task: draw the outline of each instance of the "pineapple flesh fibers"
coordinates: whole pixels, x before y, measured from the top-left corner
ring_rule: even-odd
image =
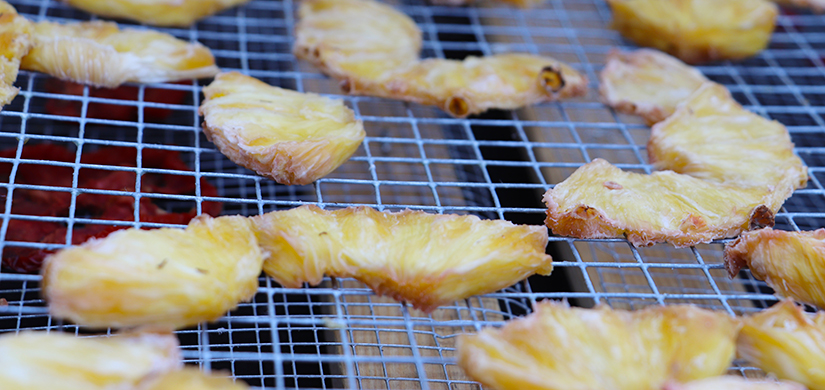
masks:
[[[19,16],[13,6],[4,1],[0,1],[0,72],[2,72],[2,82],[0,82],[0,111],[3,106],[9,104],[17,95],[20,90],[12,85],[16,80],[21,63],[21,59],[30,49],[32,45],[31,30],[31,23],[21,16]]]
[[[113,233],[105,238],[90,240],[82,245],[61,250],[45,260],[43,271],[43,292],[51,314],[60,318],[66,318],[78,324],[97,328],[146,326],[154,328],[181,328],[217,319],[243,301],[251,299],[257,290],[263,259],[250,221],[242,216],[213,218],[201,216],[192,220],[186,230],[168,228],[153,230],[130,229]]]
[[[511,109],[535,103],[586,95],[587,79],[571,67],[552,58],[528,54],[503,54],[486,57],[469,57],[462,61],[439,59],[418,60],[421,47],[421,32],[410,18],[390,7],[371,0],[306,0],[301,5],[296,33],[295,55],[312,63],[325,73],[341,81],[341,86],[347,93],[397,99],[423,104],[438,106],[455,117],[463,117],[493,108]]]
[[[607,0],[613,12],[613,27],[625,37],[641,46],[652,47],[666,52],[690,64],[727,59],[742,59],[755,55],[767,46],[774,28],[778,10],[776,5],[766,0]]]
[[[250,388],[242,381],[236,381],[224,376],[218,376],[214,373],[210,374],[204,373],[194,368],[185,368],[182,370],[169,372],[158,379],[149,387],[145,390],[245,390]]]
[[[707,80],[698,70],[685,64],[677,59],[659,51],[647,49],[641,49],[631,52],[621,52],[613,49],[608,55],[606,65],[600,74],[600,94],[605,104],[614,108],[619,112],[641,116],[650,124],[661,122],[674,112],[678,104],[684,101]]]
[[[754,277],[765,281],[780,296],[793,298],[798,301],[825,308],[825,229],[803,232],[791,232],[769,229],[745,233],[725,249],[725,263],[730,276],[734,278],[743,266],[748,266]]]
[[[781,379],[789,379],[800,383],[812,390],[825,390],[825,313],[820,312],[815,316],[808,316],[801,307],[796,306],[791,300],[784,300],[775,306],[743,319],[743,326],[737,339],[737,349],[739,356],[765,371]]]
[[[727,376],[719,376],[690,382],[683,384],[673,383],[665,386],[663,390],[806,390],[806,388],[800,384],[788,381],[765,381],[749,380],[743,377]]]
[[[116,389],[131,390],[143,389],[148,379],[180,368],[181,364],[176,336],[170,335],[139,334],[108,337],[80,338],[73,335],[53,331],[49,333],[41,332],[24,332],[0,336],[0,387],[4,390],[108,390]]]
[[[745,110],[736,103],[725,88],[715,83],[706,83],[679,106],[674,114],[654,126],[648,146],[651,161],[662,171],[649,175],[624,172],[599,158],[585,165],[545,194],[544,200],[548,207],[546,223],[555,234],[584,238],[602,238],[626,236],[635,246],[644,246],[659,242],[668,242],[680,247],[710,242],[715,239],[735,236],[746,230],[773,225],[775,214],[794,189],[804,186],[807,179],[806,169],[800,159],[794,156],[787,129],[777,122],[767,120]]]
[[[187,79],[213,77],[219,70],[209,49],[198,43],[189,43],[157,31],[129,29],[120,30],[116,23],[96,21],[61,24],[43,21],[34,24],[33,33],[34,44],[30,52],[23,58],[21,68],[45,73],[64,80],[101,87],[113,88],[127,82],[149,83],[177,81]]]
[[[613,310],[606,306],[589,309],[571,308],[563,303],[544,302],[537,305],[536,312],[526,317],[509,321],[501,329],[487,328],[474,335],[461,335],[458,342],[458,365],[472,378],[488,388],[500,390],[513,389],[551,390],[592,389],[617,390],[660,390],[668,382],[687,382],[723,374],[734,358],[736,334],[739,326],[736,320],[724,314],[705,310],[690,305],[656,306],[633,312]]]
[[[419,309],[429,312],[440,306],[475,295],[492,292],[511,285],[535,273],[549,275],[552,270],[552,259],[544,253],[548,239],[547,230],[540,226],[515,225],[504,220],[482,220],[474,216],[439,215],[407,210],[399,213],[380,212],[368,207],[350,208],[329,212],[314,206],[303,206],[291,210],[271,212],[254,218],[260,247],[272,254],[264,264],[264,271],[284,287],[297,288],[306,282],[317,286],[325,275],[356,278],[380,294],[409,303]]]
[[[109,18],[126,19],[132,20],[147,24],[161,26],[173,26],[186,27],[201,19],[231,7],[248,2],[250,0],[63,0],[72,6],[93,14]]]
[[[308,184],[328,174],[345,162],[358,148],[366,134],[361,121],[356,120],[353,112],[340,101],[309,93],[302,93],[270,86],[256,79],[234,72],[219,74],[212,83],[203,90],[205,99],[199,110],[204,117],[204,132],[223,154],[236,163],[283,184]]]

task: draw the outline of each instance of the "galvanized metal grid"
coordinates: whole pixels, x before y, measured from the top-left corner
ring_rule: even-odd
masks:
[[[124,99],[94,97],[87,87],[79,96],[53,91],[54,78],[22,71],[17,82],[23,92],[0,113],[0,149],[17,149],[15,158],[0,158],[14,167],[8,182],[0,183],[5,200],[0,237],[6,237],[10,220],[45,218],[15,213],[12,191],[23,189],[69,192],[73,200],[66,218],[49,218],[67,225],[67,243],[75,226],[99,223],[159,226],[141,221],[137,212],[132,222],[105,221],[78,214],[74,202],[83,193],[133,196],[137,207],[141,198],[150,196],[168,210],[198,208],[206,201],[224,202],[224,213],[250,215],[310,203],[333,208],[365,204],[387,210],[409,208],[441,213],[467,213],[540,225],[545,214],[539,196],[592,158],[603,157],[625,169],[649,172],[645,149],[649,130],[636,118],[615,113],[598,102],[596,77],[610,48],[629,45],[607,27],[611,13],[602,0],[549,0],[540,8],[524,12],[490,2],[464,8],[430,6],[418,0],[403,0],[398,6],[416,20],[424,33],[424,57],[456,57],[514,51],[548,54],[572,64],[592,80],[588,97],[458,120],[434,108],[374,98],[342,96],[337,84],[290,54],[296,4],[291,0],[271,1],[258,0],[207,19],[188,29],[161,29],[181,38],[210,46],[221,68],[239,71],[286,88],[329,94],[344,99],[364,122],[368,136],[353,158],[332,174],[312,185],[287,187],[259,177],[225,159],[202,135],[197,111],[202,83],[137,85],[135,97]],[[478,388],[454,365],[454,336],[528,313],[537,299],[566,299],[586,307],[599,302],[622,308],[685,302],[735,313],[754,311],[776,301],[764,283],[753,280],[746,271],[735,280],[728,279],[721,266],[722,242],[679,250],[663,244],[637,250],[623,240],[579,240],[553,236],[550,248],[557,269],[552,277],[535,277],[496,293],[469,299],[426,315],[375,295],[353,280],[327,280],[317,288],[285,289],[262,276],[257,297],[217,322],[178,332],[187,361],[207,369],[225,370],[238,379],[266,388]],[[796,192],[776,218],[783,229],[813,229],[825,225],[823,118],[825,107],[825,19],[820,16],[788,11],[781,16],[769,49],[748,61],[701,66],[706,76],[727,86],[741,103],[760,114],[788,125],[799,154],[810,168],[811,180],[807,188]],[[34,329],[88,333],[48,317],[39,294],[39,277],[0,271],[0,295],[9,305],[0,307],[0,333]],[[136,190],[143,173],[170,173],[187,180],[205,179],[217,187],[219,196],[189,195],[171,195],[78,188],[78,174],[83,168],[137,172]],[[135,168],[80,164],[80,154],[105,146],[178,151],[192,171],[158,170],[143,167],[139,156]],[[64,188],[15,183],[15,172],[24,164],[58,165],[72,169],[73,186]],[[52,0],[12,0],[20,13],[37,20],[87,20],[93,17]],[[77,152],[74,163],[20,159],[22,147],[39,143],[57,143]],[[89,113],[133,106],[136,115],[126,120],[99,119]],[[78,116],[59,115],[47,109],[48,101],[79,104]],[[159,103],[146,97],[185,92],[181,104]],[[4,240],[2,245],[55,248],[62,246]],[[169,118],[155,121],[147,112],[152,109],[171,110]]]

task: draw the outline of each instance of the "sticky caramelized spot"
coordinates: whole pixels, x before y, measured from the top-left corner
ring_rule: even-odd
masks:
[[[775,218],[774,214],[766,205],[761,205],[754,209],[750,217],[749,230],[754,230],[763,228],[768,227],[773,227],[775,223]]]
[[[553,66],[545,66],[540,73],[540,80],[541,84],[548,93],[556,93],[560,91],[565,85],[565,81],[563,76],[561,70]]]
[[[467,102],[464,98],[457,96],[453,96],[448,100],[447,105],[447,111],[452,115],[456,117],[463,117],[467,115],[469,111],[469,106]]]
[[[623,186],[613,181],[605,181],[606,182],[603,182],[604,187],[605,187],[612,190],[618,190],[623,189]]]

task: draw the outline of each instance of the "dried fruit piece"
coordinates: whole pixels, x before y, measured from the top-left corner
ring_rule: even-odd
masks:
[[[5,1],[0,1],[0,75],[2,75],[2,82],[0,82],[0,110],[17,96],[19,89],[13,86],[18,74],[22,57],[29,51],[32,45],[31,30],[31,23],[24,18],[18,15],[15,8]]]
[[[684,101],[707,80],[698,70],[685,64],[677,59],[659,51],[647,49],[641,49],[631,52],[621,52],[613,49],[608,55],[606,65],[600,74],[601,83],[600,90],[603,102],[621,112],[641,116],[650,124],[662,121],[674,112],[678,104]]]
[[[330,173],[348,159],[356,150],[366,135],[362,123],[354,118],[353,112],[340,101],[309,93],[302,93],[270,86],[256,79],[234,72],[219,74],[211,84],[203,90],[206,99],[199,109],[204,118],[204,132],[223,154],[235,162],[283,184],[308,184]]]
[[[249,220],[240,216],[215,218],[200,216],[192,221],[186,230],[176,229],[160,229],[148,231],[133,229],[115,232],[103,239],[92,240],[80,246],[64,249],[46,258],[43,270],[43,293],[52,315],[91,327],[122,327],[145,326],[169,328],[180,328],[219,318],[242,301],[250,299],[256,292],[263,259]]]
[[[745,233],[725,249],[725,263],[730,276],[735,277],[743,266],[747,265],[755,278],[765,281],[780,296],[793,298],[799,301],[825,308],[825,229],[802,232],[791,232],[769,229]]]
[[[625,37],[641,46],[653,47],[673,55],[688,63],[693,64],[708,61],[728,59],[740,59],[752,56],[761,51],[766,47],[770,39],[778,12],[776,5],[765,0],[607,0],[613,11],[613,27]]]
[[[151,83],[210,77],[218,73],[214,58],[208,48],[198,43],[189,43],[157,31],[129,29],[120,30],[116,23],[96,21],[71,23],[63,25],[44,21],[34,24],[33,33],[34,45],[29,53],[22,60],[21,68],[46,73],[61,79],[102,87],[114,88],[126,82]]]
[[[546,275],[552,271],[552,259],[544,253],[548,238],[546,229],[540,226],[515,225],[504,220],[482,220],[474,216],[439,215],[407,210],[399,213],[380,212],[368,207],[350,208],[329,212],[314,206],[303,206],[292,210],[271,212],[254,218],[259,245],[272,256],[264,263],[264,271],[285,287],[296,288],[307,282],[313,285],[320,283],[324,275],[355,278],[366,284],[379,294],[390,296],[399,301],[405,301],[417,308],[429,312],[440,306],[474,295],[492,292],[511,285],[535,273]]]
[[[242,390],[250,388],[243,381],[233,381],[228,377],[204,373],[194,368],[186,368],[182,370],[169,372],[161,377],[146,390]]]
[[[108,337],[82,338],[59,332],[23,332],[17,335],[9,334],[0,337],[0,381],[4,390],[85,390],[140,389],[146,379],[177,369],[181,366],[177,340],[173,335],[139,334]]]
[[[132,20],[147,24],[161,26],[175,26],[186,27],[201,19],[209,16],[231,7],[248,2],[250,0],[63,0],[70,5],[96,15],[112,18],[120,18]]]
[[[458,365],[473,379],[492,389],[546,389],[551,390],[574,389],[657,390],[670,381],[685,382],[723,374],[733,359],[735,350],[734,342],[739,326],[736,320],[724,314],[686,305],[658,306],[632,312],[615,310],[602,306],[592,309],[569,308],[565,303],[541,302],[532,315],[507,322],[501,329],[487,328],[474,335],[461,335],[458,342]]]
[[[805,387],[797,383],[788,381],[779,381],[749,380],[742,377],[728,376],[720,376],[711,378],[694,381],[683,384],[670,384],[664,387],[664,390],[761,390],[805,390]]]
[[[820,312],[815,316],[809,317],[802,308],[797,306],[791,300],[784,300],[775,306],[743,319],[743,326],[737,339],[737,349],[740,356],[767,372],[781,379],[789,379],[803,384],[812,390],[820,390],[825,389],[825,320],[825,313]]]

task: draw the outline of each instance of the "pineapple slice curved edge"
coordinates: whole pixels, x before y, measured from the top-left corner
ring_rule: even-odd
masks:
[[[742,59],[756,54],[767,47],[778,15],[778,6],[766,0],[607,0],[613,12],[612,26],[625,37],[639,45],[658,49],[666,52],[690,64],[729,59]]]
[[[564,390],[574,389],[659,390],[668,382],[687,382],[723,374],[734,358],[735,338],[739,328],[738,320],[724,314],[686,305],[657,306],[631,312],[600,306],[595,309],[570,308],[567,304],[545,301],[537,305],[535,312],[525,317],[509,321],[501,328],[486,328],[475,334],[459,335],[457,351],[459,366],[473,379],[492,389],[531,389]]]
[[[0,110],[17,96],[19,89],[13,86],[19,71],[22,57],[28,53],[33,44],[31,36],[31,23],[23,17],[19,16],[15,8],[5,1],[0,1],[0,72],[2,76],[2,83],[0,83]]]
[[[217,74],[214,81],[203,90],[205,99],[199,110],[204,117],[204,131],[208,139],[214,143],[223,154],[236,163],[283,184],[308,184],[328,174],[345,162],[359,147],[366,134],[361,121],[355,119],[353,112],[340,101],[309,93],[302,93],[270,86],[254,78],[235,72]]]
[[[117,327],[141,327],[175,329],[217,319],[256,293],[263,260],[262,252],[256,243],[255,235],[249,219],[237,216],[213,218],[203,215],[192,220],[186,230],[169,228],[145,231],[136,229],[118,231],[102,239],[93,239],[81,245],[64,249],[46,258],[42,272],[43,277],[42,290],[52,315],[70,320],[77,324],[96,328]]]
[[[742,377],[730,376],[722,376],[698,380],[682,384],[678,383],[672,383],[665,386],[662,390],[806,390],[806,387],[798,383],[789,381],[750,380]]]
[[[685,100],[704,83],[708,81],[698,70],[685,64],[679,60],[656,50],[640,49],[630,52],[623,52],[613,48],[608,54],[605,67],[600,74],[600,95],[604,103],[622,113],[640,115],[650,124],[661,122],[673,113],[678,105]]]
[[[198,20],[214,14],[228,8],[243,4],[250,0],[63,0],[67,4],[93,14],[110,18],[120,18],[132,20],[147,24],[159,26],[171,26],[184,27],[189,26]]]
[[[376,293],[409,303],[415,308],[429,312],[440,306],[475,295],[492,292],[511,285],[535,273],[547,275],[552,271],[552,258],[544,253],[548,240],[547,228],[540,226],[515,225],[504,220],[482,220],[475,216],[439,215],[407,210],[399,213],[380,212],[368,207],[358,207],[329,211],[313,206],[302,206],[291,210],[270,212],[253,218],[256,227],[259,245],[272,255],[264,264],[264,271],[285,287],[296,288],[305,282],[314,285],[320,283],[324,275],[355,278],[372,288]]]
[[[737,346],[739,356],[765,371],[781,379],[789,379],[800,383],[812,390],[825,390],[825,326],[825,313],[821,312],[811,317],[790,300],[784,300],[774,306],[742,319],[743,325],[738,337]]]
[[[747,266],[755,278],[763,280],[780,296],[793,298],[798,301],[825,308],[825,228],[812,231],[793,232],[770,229],[764,229],[743,234],[725,248],[724,257],[726,267],[731,278],[736,276],[742,267]]]
[[[111,22],[95,21],[61,24],[44,21],[33,24],[33,47],[22,60],[21,68],[45,73],[61,79],[101,87],[113,88],[127,82],[149,83],[177,81],[187,79],[211,77],[219,72],[211,51],[199,43],[190,43],[175,38],[168,34],[150,30],[125,29],[120,30],[117,24]]]
[[[38,332],[26,331],[19,334],[7,334],[0,337],[0,383],[4,390],[94,390],[143,388],[147,381],[179,369],[182,365],[176,337],[170,334],[163,335],[147,333],[126,334],[109,337],[90,337],[80,338],[73,335],[57,332]]]

